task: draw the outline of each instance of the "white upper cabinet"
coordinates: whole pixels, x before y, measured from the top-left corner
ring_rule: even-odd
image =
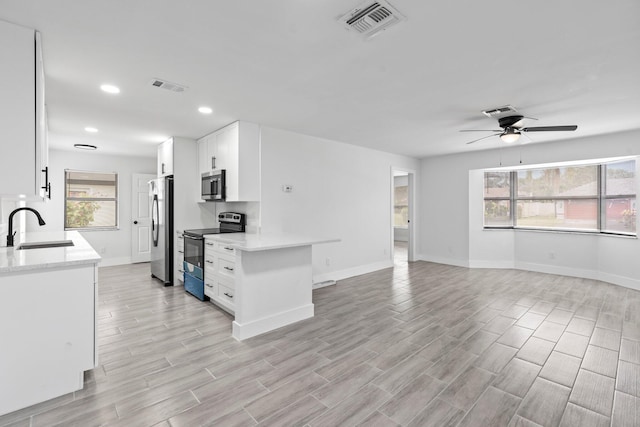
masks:
[[[50,196],[50,190],[48,164],[48,148],[44,93],[44,75],[39,32],[32,29],[0,21],[0,57],[3,58],[0,70],[0,140],[3,154],[0,158],[0,168],[9,179],[0,180],[0,195],[7,197],[19,197],[31,200]]]
[[[259,125],[253,123],[238,121],[223,128],[198,140],[198,161],[200,174],[208,172],[214,169],[224,169],[226,173],[226,202],[241,201],[260,201],[260,130]]]
[[[169,176],[174,174],[174,142],[172,138],[158,145],[157,158],[157,176],[160,177]]]

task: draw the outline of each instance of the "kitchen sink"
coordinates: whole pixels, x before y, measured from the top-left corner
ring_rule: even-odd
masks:
[[[74,246],[73,240],[63,240],[61,241],[57,241],[35,242],[27,242],[19,244],[17,247],[18,250],[34,249],[63,247]]]

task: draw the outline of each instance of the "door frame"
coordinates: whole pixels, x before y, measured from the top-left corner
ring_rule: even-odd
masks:
[[[390,248],[391,260],[393,263],[394,257],[394,194],[395,190],[394,179],[395,174],[399,172],[403,175],[406,174],[408,177],[408,205],[409,209],[408,218],[408,261],[412,262],[416,260],[415,256],[416,252],[415,248],[416,244],[415,234],[416,236],[415,211],[415,201],[416,187],[415,182],[416,170],[400,167],[392,166],[390,172],[391,185],[390,192]]]

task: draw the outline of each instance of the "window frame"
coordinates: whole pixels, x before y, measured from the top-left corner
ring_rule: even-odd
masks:
[[[491,229],[509,229],[513,228],[514,220],[515,222],[514,211],[515,211],[514,206],[514,186],[515,184],[513,171],[503,171],[505,172],[509,172],[509,196],[501,197],[485,197],[483,201],[483,224],[484,228]],[[510,205],[509,212],[509,216],[510,224],[502,225],[490,225],[488,226],[484,224],[485,217],[484,215],[486,211],[485,203],[487,200],[494,201],[509,201]],[[486,170],[483,175],[483,180],[486,173]],[[484,187],[484,181],[483,183],[483,189]]]
[[[639,159],[635,157],[623,159],[605,160],[598,162],[589,162],[585,163],[571,162],[566,164],[538,165],[534,167],[507,169],[499,169],[510,174],[510,197],[483,197],[483,230],[502,230],[507,229],[552,232],[563,232],[585,234],[593,234],[608,235],[637,238],[638,234],[637,229],[632,232],[606,230],[606,212],[608,200],[625,199],[637,199],[637,186],[635,194],[626,194],[606,195],[607,176],[607,166],[626,161],[634,161],[636,166],[634,177],[636,184],[638,179],[637,172]],[[593,196],[518,196],[518,172],[525,170],[541,170],[559,167],[585,167],[587,166],[596,166],[597,170],[596,182],[597,194]],[[568,201],[570,200],[594,200],[596,204],[596,229],[586,229],[563,227],[548,227],[522,226],[517,224],[517,202],[522,201]],[[485,225],[486,201],[501,201],[510,200],[510,224],[502,225]],[[486,174],[491,170],[484,170],[482,179],[486,179]]]
[[[108,231],[119,230],[119,174],[116,172],[92,171],[72,169],[64,169],[64,231]],[[68,227],[67,225],[68,201],[80,201],[89,202],[93,201],[97,202],[104,201],[109,202],[113,201],[115,205],[114,207],[115,225],[111,226],[97,226],[75,227]],[[99,174],[106,175],[104,174],[114,175],[114,187],[115,193],[114,197],[104,198],[106,197],[68,197],[68,177],[70,173]]]

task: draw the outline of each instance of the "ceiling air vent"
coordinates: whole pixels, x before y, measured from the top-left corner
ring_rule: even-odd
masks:
[[[482,111],[482,113],[488,117],[492,118],[501,116],[508,113],[516,113],[517,111],[514,107],[510,105],[505,105],[507,106],[498,107],[493,109]]]
[[[367,1],[338,19],[347,29],[357,32],[366,38],[370,38],[378,34],[389,27],[402,21],[406,20],[406,17],[386,1],[379,0],[374,2]]]
[[[174,92],[183,92],[189,87],[175,83],[169,82],[168,81],[154,78],[150,82],[152,86],[168,90]]]

